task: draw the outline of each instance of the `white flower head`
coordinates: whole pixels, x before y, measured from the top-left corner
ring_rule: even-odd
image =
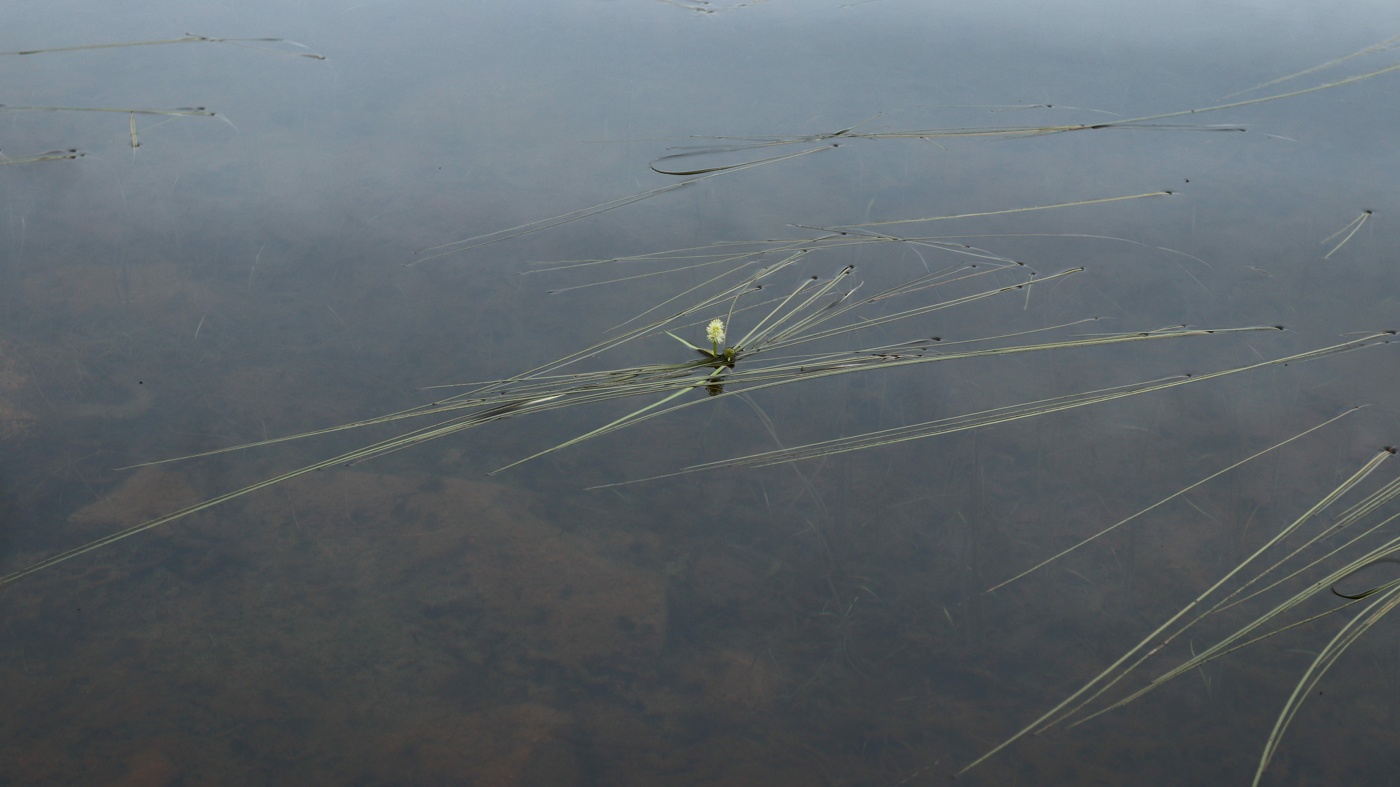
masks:
[[[726,338],[724,322],[718,318],[711,321],[706,330],[706,335],[708,340],[717,347],[723,347]]]

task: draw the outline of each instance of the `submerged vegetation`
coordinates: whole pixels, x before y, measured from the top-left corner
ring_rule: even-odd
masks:
[[[543,365],[505,378],[457,385],[427,404],[322,429],[180,457],[190,459],[380,425],[412,424],[399,434],[276,475],[124,529],[0,576],[0,587],[207,509],[316,471],[354,464],[504,420],[628,401],[626,413],[499,467],[497,472],[697,406],[711,406],[782,386],[981,359],[1137,347],[1171,341],[1209,342],[1280,334],[1282,325],[1134,326],[1109,330],[1093,315],[1049,326],[1022,327],[980,336],[948,336],[933,327],[988,302],[1036,298],[1071,278],[1094,275],[1086,264],[1052,270],[988,249],[1010,234],[951,235],[891,234],[891,228],[1171,197],[1163,190],[946,215],[864,221],[835,226],[800,227],[804,237],[726,242],[625,257],[556,261],[532,274],[610,272],[553,294],[673,276],[707,277],[643,307],[600,340]],[[1400,580],[1365,581],[1368,571],[1400,561],[1400,540],[1385,529],[1398,515],[1383,510],[1400,494],[1400,479],[1387,482],[1326,520],[1325,516],[1358,494],[1396,451],[1385,447],[1108,667],[1035,721],[963,769],[969,770],[1024,736],[1097,717],[1221,657],[1312,621],[1340,614],[1351,615],[1305,670],[1265,744],[1255,782],[1263,775],[1299,705],[1343,652],[1400,602]],[[1105,130],[1244,131],[1244,126],[1171,125],[1160,122],[1296,97],[1400,71],[1399,64],[1298,90],[1196,108],[1092,124],[860,132],[861,123],[832,133],[743,139],[711,137],[721,143],[664,155],[651,164],[656,173],[685,179],[576,211],[422,250],[414,265],[578,221],[700,182],[833,149],[852,139],[1015,138]],[[1393,330],[1375,330],[1296,352],[1278,352],[1249,363],[1062,392],[926,421],[679,466],[644,478],[621,479],[610,487],[696,472],[800,462],[1013,422],[1395,343]],[[1197,488],[1356,412],[1350,410],[1228,466],[1081,542],[1080,547]],[[63,110],[129,113],[133,147],[137,146],[135,115],[214,116],[204,108],[154,109],[0,106],[0,110]],[[872,271],[869,290],[861,281],[866,269],[849,262],[857,253],[890,249],[906,252],[906,269]],[[3,53],[13,55],[177,43],[253,44],[280,40],[187,38]],[[1135,688],[1129,681],[1197,635],[1212,640]],[[692,168],[682,162],[792,145],[812,146],[793,153]],[[1369,209],[1321,242],[1329,259],[1352,239],[1373,214]],[[1140,246],[1164,255],[1184,254],[1123,237],[1041,233]],[[600,360],[623,349],[655,358],[653,363],[609,366]],[[84,154],[73,149],[2,160],[8,164],[80,158]],[[1392,47],[1393,39],[1320,67],[1331,66]],[[991,589],[996,590],[1079,548],[1073,547]],[[1313,73],[1311,69],[1250,88],[1257,91]],[[1226,633],[1200,631],[1221,624]],[[324,60],[313,53],[283,53]]]

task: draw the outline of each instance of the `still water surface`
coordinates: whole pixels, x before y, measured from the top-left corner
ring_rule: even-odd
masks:
[[[432,400],[425,386],[506,377],[591,345],[620,321],[705,280],[699,271],[549,295],[549,291],[636,272],[633,267],[541,273],[536,261],[607,258],[730,241],[804,237],[798,227],[998,211],[1169,190],[1169,196],[942,221],[920,233],[978,235],[976,245],[1048,273],[1086,267],[1063,283],[933,316],[880,337],[969,339],[1100,317],[1092,332],[1282,324],[1290,331],[991,359],[829,381],[696,408],[488,477],[488,472],[629,412],[627,403],[520,418],[260,492],[37,574],[0,591],[0,784],[896,785],[938,783],[1061,700],[1396,435],[1394,350],[1381,348],[961,434],[762,470],[724,470],[588,492],[699,462],[1143,379],[1245,365],[1395,325],[1396,74],[1282,100],[1160,121],[1191,128],[1119,128],[1027,137],[870,138],[702,182],[536,233],[426,261],[421,250],[675,184],[647,165],[695,138],[1105,123],[1296,90],[1391,66],[1390,49],[1232,98],[1221,98],[1375,45],[1400,32],[1400,14],[1387,4],[1187,3],[668,2],[643,0],[472,3],[311,0],[198,10],[157,4],[120,12],[83,3],[11,3],[0,31],[3,51],[200,36],[285,38],[307,46],[202,42],[2,57],[0,101],[11,107],[210,108],[216,117],[10,110],[0,113],[0,151],[9,158],[76,147],[83,159],[0,166],[0,556],[5,571],[214,495],[393,434],[376,429],[131,471],[114,468],[363,419]],[[960,779],[969,784],[1245,784],[1291,683],[1334,629],[1316,627],[1229,658],[1107,717],[1017,743]],[[1265,783],[1391,784],[1397,766],[1394,627],[1381,626],[1336,667],[1297,719]],[[981,591],[1247,454],[1358,403],[1370,408],[1006,589]],[[949,259],[862,247],[818,260],[813,275],[855,263],[869,293]],[[661,335],[596,363],[676,362],[683,348]]]

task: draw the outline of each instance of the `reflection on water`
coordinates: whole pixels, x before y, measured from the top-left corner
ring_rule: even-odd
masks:
[[[213,43],[10,57],[0,81],[7,105],[209,107],[228,120],[46,112],[2,114],[5,156],[78,146],[85,158],[0,167],[0,501],[5,570],[392,432],[376,430],[131,471],[113,468],[365,418],[430,400],[421,386],[514,375],[590,344],[621,319],[706,279],[703,271],[547,296],[545,290],[590,282],[592,271],[529,274],[531,262],[629,255],[717,242],[799,237],[794,227],[995,211],[1172,189],[1170,197],[941,222],[936,229],[1050,273],[1081,264],[1090,270],[1063,283],[912,326],[950,341],[1101,317],[1113,332],[1176,324],[1289,326],[1290,332],[1195,344],[978,360],[755,396],[756,410],[729,397],[489,478],[485,473],[636,408],[549,413],[299,479],[72,561],[2,590],[0,759],[12,784],[927,784],[942,781],[1094,675],[1387,441],[1395,367],[1383,349],[943,438],[780,467],[699,474],[593,492],[582,490],[699,462],[1184,371],[1200,373],[1335,342],[1342,332],[1391,328],[1392,77],[1209,116],[1247,133],[1122,128],[1019,139],[878,137],[907,129],[1101,122],[1195,107],[1376,43],[1393,13],[1230,7],[1181,19],[1165,8],[990,6],[991,13],[891,2],[769,3],[529,3],[489,8],[374,2],[256,8],[184,21],[203,35],[289,37],[329,56],[325,63]],[[1302,629],[1210,666],[1109,717],[1020,742],[962,778],[970,784],[1242,784],[1293,681],[1332,630]],[[1380,629],[1332,672],[1300,715],[1268,777],[1278,783],[1387,784],[1396,719],[1395,652]],[[827,134],[866,119],[872,136],[814,155],[714,178],[545,231],[414,266],[415,251],[673,184],[646,165],[692,135]],[[981,591],[1234,460],[1358,402],[1374,406],[1293,452],[1274,456],[994,594]],[[167,10],[117,19],[46,5],[1,32],[0,50],[169,37]],[[860,249],[849,254],[872,289],[943,258]],[[668,339],[621,361],[655,362]],[[1387,66],[1361,60],[1322,81]],[[1175,642],[1178,661],[1201,643]]]

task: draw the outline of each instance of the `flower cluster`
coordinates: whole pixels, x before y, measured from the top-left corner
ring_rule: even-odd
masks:
[[[706,336],[711,341],[715,348],[715,354],[718,355],[720,347],[724,344],[726,336],[724,322],[718,318],[711,321],[706,330]]]

